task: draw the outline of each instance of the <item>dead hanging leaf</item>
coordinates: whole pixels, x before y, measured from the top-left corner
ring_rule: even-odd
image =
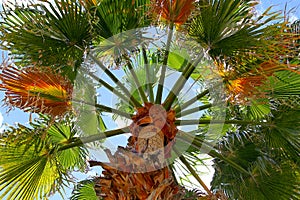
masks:
[[[148,124],[153,123],[153,121],[151,117],[147,116],[145,117],[144,117],[137,122],[136,124],[139,126]]]
[[[175,118],[176,114],[174,110],[165,111],[165,110],[162,105],[155,105],[151,103],[145,103],[145,106],[137,109],[137,113],[132,118],[133,122],[130,126],[131,132],[135,138],[135,141],[138,137],[139,131],[140,133],[141,126],[145,126],[148,124],[152,124],[164,133],[165,137],[167,138],[167,142],[173,139],[176,135],[178,131],[176,126],[175,123]],[[134,142],[132,139],[130,143]]]
[[[91,163],[94,167],[98,165],[103,167],[102,177],[97,178],[95,184],[95,189],[97,195],[105,200],[116,199],[146,199],[153,195],[159,199],[175,199],[176,194],[180,191],[178,186],[174,182],[172,177],[169,176],[169,170],[167,167],[157,170],[156,171],[153,167],[151,171],[143,173],[130,173],[130,169],[132,169],[137,162],[130,162],[126,161],[125,157],[131,157],[135,160],[137,160],[136,154],[131,152],[125,151],[125,149],[120,147],[113,156],[109,150],[105,151],[109,154],[110,160],[118,163],[106,163],[94,161],[91,161]],[[145,161],[141,160],[139,163],[141,168],[147,169],[148,165]],[[118,168],[113,167],[117,166],[127,170],[128,171],[123,171]],[[121,166],[120,160],[122,164]]]

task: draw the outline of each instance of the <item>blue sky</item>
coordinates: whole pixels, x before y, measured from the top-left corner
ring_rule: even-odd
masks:
[[[273,10],[276,11],[280,10],[284,10],[285,6],[288,6],[285,8],[287,8],[286,10],[289,14],[290,20],[293,21],[300,18],[300,1],[298,0],[260,0],[260,5],[257,6],[258,11],[261,12],[267,9],[268,7],[273,6]]]
[[[257,6],[257,11],[260,12],[264,11],[267,8],[272,5],[274,5],[273,9],[274,11],[279,10],[283,10],[287,2],[287,11],[291,11],[289,13],[290,20],[293,21],[300,18],[300,1],[298,0],[261,0],[261,4]],[[6,114],[7,108],[3,107],[0,107],[0,127],[2,122],[5,123],[12,125],[16,123],[17,122],[24,124],[28,124],[29,116],[29,114],[23,112],[18,109],[13,110]],[[57,195],[53,197],[50,199],[58,200],[62,199]],[[0,99],[1,101],[4,97],[4,93],[0,91]],[[0,55],[0,61],[2,64],[2,55]],[[116,143],[114,142],[119,141],[121,140],[117,140],[110,143]],[[84,176],[78,175],[79,179],[80,178]],[[67,193],[70,193],[71,190],[67,190]],[[0,0],[1,5],[2,4],[2,0]]]

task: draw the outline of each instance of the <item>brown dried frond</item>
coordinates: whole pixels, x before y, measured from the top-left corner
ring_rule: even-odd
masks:
[[[60,116],[64,114],[71,109],[71,102],[72,92],[73,88],[70,82],[64,77],[54,72],[49,68],[42,69],[38,68],[32,67],[21,69],[11,66],[1,67],[0,81],[1,79],[0,89],[5,90],[5,100],[4,100],[9,107],[16,107],[21,109],[26,112],[30,112],[39,113],[49,114],[53,116]]]
[[[160,18],[167,21],[168,22],[174,23],[178,25],[181,25],[186,22],[186,21],[191,13],[192,9],[194,9],[194,4],[195,0],[152,0],[151,5],[152,9],[152,13],[156,15]]]

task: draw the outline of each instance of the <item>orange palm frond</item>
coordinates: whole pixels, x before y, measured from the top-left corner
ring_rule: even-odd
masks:
[[[260,64],[257,70],[258,73],[261,74],[268,76],[270,76],[274,74],[276,72],[285,70],[294,72],[299,74],[300,73],[299,69],[300,71],[299,65],[287,63],[282,63],[273,59],[274,60],[270,59],[272,60],[266,61]]]
[[[194,6],[193,4],[195,0],[152,0],[152,5],[151,3],[153,13],[157,14],[159,16],[163,19],[169,22],[172,22],[178,25],[185,23],[189,16]]]
[[[226,86],[230,97],[229,98],[232,102],[236,102],[243,103],[247,102],[251,99],[266,97],[264,93],[258,89],[258,87],[264,85],[264,87],[268,87],[268,83],[266,81],[268,77],[273,76],[275,72],[287,70],[296,73],[300,74],[298,67],[300,67],[295,65],[289,64],[281,63],[275,60],[270,60],[261,63],[256,69],[242,75],[242,77],[237,78],[229,80],[229,85]]]
[[[276,60],[275,58],[270,58],[260,63],[251,63],[250,66],[251,68],[251,64],[256,64],[249,70],[242,68],[240,70],[232,65],[225,63],[215,62],[217,69],[216,73],[221,76],[225,85],[228,100],[233,103],[242,104],[246,104],[255,99],[267,97],[262,90],[261,85],[265,88],[271,87],[267,81],[269,77],[274,76],[276,72],[281,71],[289,71],[300,74],[299,66],[288,63],[285,63],[280,60]]]
[[[62,76],[54,72],[49,68],[42,70],[37,68],[31,67],[23,69],[18,69],[12,66],[3,67],[0,75],[0,79],[2,82],[0,85],[0,89],[5,90],[5,100],[7,105],[11,107],[17,107],[21,109],[26,112],[31,112],[49,114],[53,116],[61,116],[66,112],[71,109],[72,86],[70,82]]]
[[[264,96],[264,93],[260,91],[257,87],[262,85],[265,80],[266,80],[266,77],[258,75],[259,76],[250,76],[246,77],[238,78],[234,80],[229,80],[227,85],[226,83],[226,87],[229,98],[229,100],[232,102],[245,104],[246,103],[251,99],[260,98]]]

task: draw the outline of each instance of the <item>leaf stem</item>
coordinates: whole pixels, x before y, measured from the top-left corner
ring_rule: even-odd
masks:
[[[127,65],[130,71],[130,73],[132,76],[136,86],[140,95],[140,96],[144,103],[147,102],[148,102],[148,100],[144,91],[143,88],[142,88],[138,78],[131,63],[131,62],[130,58],[126,55],[123,55],[126,61],[127,61]]]
[[[232,160],[225,157],[216,151],[214,150],[212,150],[207,154],[211,156],[211,157],[218,158],[223,161],[227,163],[239,171],[245,174],[249,174],[247,175],[251,174],[245,169],[241,166],[236,163]]]
[[[124,127],[124,128],[107,131],[100,133],[84,137],[79,137],[77,138],[72,142],[66,145],[62,146],[59,149],[58,147],[58,151],[61,151],[75,147],[81,146],[84,144],[97,141],[110,137],[122,134],[123,133],[131,132],[130,131],[129,127]]]
[[[161,70],[161,73],[159,81],[157,93],[155,101],[156,104],[161,104],[162,97],[163,91],[164,82],[166,73],[167,64],[169,56],[170,48],[173,35],[174,23],[170,23],[168,36],[167,40],[166,49],[165,53]]]
[[[133,104],[132,97],[127,98],[125,95],[116,90],[117,89],[113,87],[107,83],[107,82],[96,76],[93,73],[89,72],[85,72],[90,76],[94,79],[94,80],[98,82],[102,85],[107,89],[117,96],[121,99],[125,101],[123,102],[126,103],[128,102],[128,105],[132,106]]]
[[[203,57],[203,55],[202,55],[193,63],[189,62],[187,66],[185,68],[182,74],[176,82],[171,90],[168,95],[164,103],[164,106],[166,110],[169,110],[177,97],[180,91],[184,86],[187,81],[192,74],[196,68],[196,67]]]
[[[196,102],[203,97],[209,93],[209,90],[207,89],[205,90],[201,93],[199,94],[195,97],[182,104],[179,108],[179,105],[176,109],[175,107],[175,112],[177,113],[191,105]]]
[[[193,176],[200,184],[206,192],[210,195],[212,195],[212,192],[210,190],[203,181],[193,168],[192,168],[188,162],[184,157],[182,154],[179,158],[180,160],[187,168]],[[173,149],[177,155],[180,155],[174,146]]]
[[[212,151],[210,150],[214,149],[213,145],[212,145],[208,142],[207,142],[203,139],[199,139],[197,136],[193,135],[192,134],[187,132],[179,131],[177,135],[175,136],[182,139],[186,139],[187,138],[189,139],[189,143],[192,143],[193,141],[197,142],[198,145],[203,147],[204,144],[205,146],[205,150]]]
[[[237,120],[204,120],[200,119],[200,120],[195,119],[193,120],[177,120],[176,119],[175,124],[180,126],[185,125],[205,124],[230,124],[247,125],[259,125],[270,126],[270,124],[266,122],[249,121]]]
[[[177,117],[182,117],[196,112],[207,109],[212,107],[212,104],[208,104],[200,106],[199,106],[191,109],[176,113],[176,117],[179,118]]]
[[[144,62],[145,67],[147,82],[147,87],[149,94],[149,101],[152,103],[154,103],[154,94],[153,90],[152,85],[153,84],[151,79],[152,75],[151,75],[149,66],[147,56],[147,54],[144,46],[142,49],[142,51]]]
[[[223,161],[227,163],[239,171],[245,174],[248,174],[249,176],[249,172],[246,170],[244,168],[233,161],[225,157],[216,151],[211,148],[213,147],[209,147],[208,144],[203,143],[196,140],[189,139],[186,137],[175,137],[182,141],[187,143],[188,144],[192,144],[190,145],[197,149],[201,151],[201,150],[203,151],[204,149],[209,150],[208,156],[209,155],[214,158],[218,158]]]
[[[98,104],[96,104],[88,102],[81,100],[73,99],[71,100],[77,103],[81,103],[87,105],[94,106],[94,107],[99,109],[99,111],[102,111],[114,114],[118,114],[120,116],[124,117],[128,119],[131,119],[132,115],[133,114],[126,113],[121,111],[104,105]]]
[[[142,105],[131,95],[129,91],[118,79],[114,74],[110,72],[110,70],[105,67],[102,62],[99,61],[96,57],[91,54],[88,54],[88,57],[90,57],[104,72],[107,76],[111,78],[111,79],[130,99],[135,107],[142,107]]]

